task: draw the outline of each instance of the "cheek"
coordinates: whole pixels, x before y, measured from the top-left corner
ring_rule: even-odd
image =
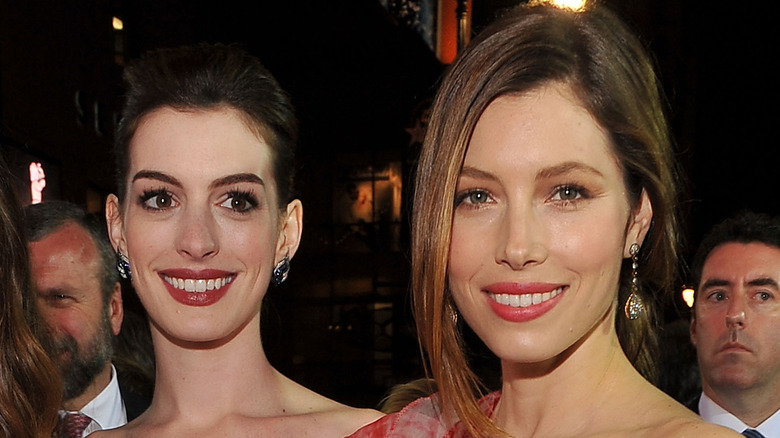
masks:
[[[483,264],[490,260],[489,248],[490,244],[483,234],[481,239],[474,239],[473,234],[469,233],[461,227],[454,227],[451,241],[448,268],[448,275],[451,285],[467,279],[473,275],[479,268]]]
[[[74,338],[80,342],[85,336],[93,332],[95,328],[91,318],[83,313],[72,309],[49,309],[40,311],[47,322],[47,323],[57,336],[67,335]]]
[[[720,332],[726,330],[725,317],[718,312],[697,309],[696,320],[694,325],[697,342],[700,344],[710,339],[718,337]]]

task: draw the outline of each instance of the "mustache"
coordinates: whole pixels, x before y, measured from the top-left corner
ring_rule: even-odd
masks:
[[[55,358],[64,353],[69,353],[76,356],[79,352],[79,347],[77,341],[71,335],[65,335],[58,338],[52,336],[49,347],[49,351],[51,356]]]

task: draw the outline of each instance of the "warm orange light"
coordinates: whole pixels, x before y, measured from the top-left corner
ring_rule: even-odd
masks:
[[[116,17],[113,17],[112,23],[114,31],[115,30],[123,30],[123,22],[120,18]]]
[[[577,12],[585,10],[586,6],[588,0],[540,0],[536,1],[532,1],[531,4],[545,3],[554,5],[555,7],[569,9],[573,11]]]
[[[685,302],[688,306],[689,307],[693,307],[694,301],[694,290],[690,288],[687,288],[682,291],[682,297]]]

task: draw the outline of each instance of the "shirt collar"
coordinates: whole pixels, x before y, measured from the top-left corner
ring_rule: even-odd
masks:
[[[126,411],[121,396],[118,383],[116,371],[112,363],[111,368],[111,379],[108,385],[93,399],[79,411],[93,419],[93,421],[86,429],[84,435],[85,436],[94,431],[117,428],[127,423]]]
[[[723,426],[741,433],[743,431],[749,427],[738,418],[720,406],[707,396],[703,392],[699,402],[699,411],[700,415],[705,421]],[[780,409],[766,420],[753,429],[757,430],[765,436],[769,437],[780,436]]]

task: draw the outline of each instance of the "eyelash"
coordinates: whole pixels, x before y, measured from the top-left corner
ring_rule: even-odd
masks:
[[[492,199],[492,197],[488,191],[483,189],[470,189],[456,195],[455,200],[455,207],[465,204],[468,208],[477,209],[482,207],[486,203]],[[471,202],[465,203],[469,198],[477,194],[485,196],[485,200],[482,202]]]
[[[554,202],[558,202],[562,203],[566,206],[577,203],[581,201],[592,197],[591,193],[584,187],[576,184],[563,184],[554,188],[550,200]],[[562,199],[561,194],[566,191],[573,193],[575,197],[572,199]],[[559,200],[554,198],[559,197]]]
[[[258,207],[259,203],[252,191],[235,189],[226,193],[223,201],[219,203],[220,207],[229,202],[230,204],[225,207],[237,213],[244,214],[248,213]],[[152,211],[162,211],[172,207],[177,204],[172,193],[164,188],[152,189],[144,191],[139,198],[139,203],[144,209]],[[165,196],[169,201],[170,205],[164,206],[154,206],[150,205],[150,201],[160,196]],[[249,205],[241,209],[235,208],[232,203],[236,201],[243,201]]]
[[[159,188],[157,189],[153,189],[145,190],[139,197],[139,203],[144,209],[152,211],[158,211],[165,210],[171,207],[171,205],[162,207],[156,207],[149,205],[149,201],[159,196],[164,195],[171,201],[173,201],[173,194],[164,188]]]
[[[233,201],[244,201],[249,205],[245,209],[241,210],[236,209],[231,206],[226,208],[229,208],[237,213],[244,214],[248,213],[257,208],[259,204],[258,200],[252,191],[236,190],[232,190],[226,194],[225,202],[220,203],[221,206],[226,202],[231,201],[231,205]]]

